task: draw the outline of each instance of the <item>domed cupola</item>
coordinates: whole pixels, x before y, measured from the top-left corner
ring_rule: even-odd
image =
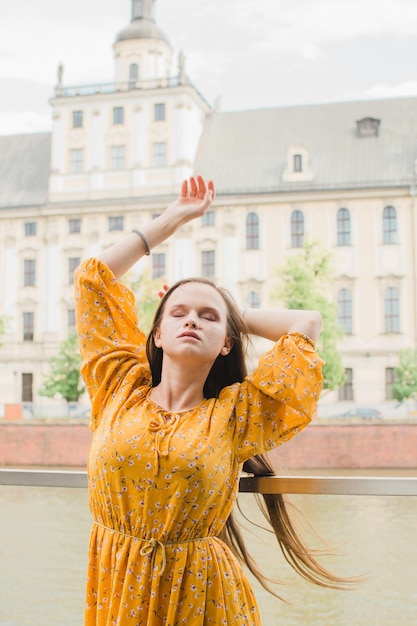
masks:
[[[134,88],[144,88],[150,85],[150,81],[166,80],[169,78],[173,55],[173,51],[167,38],[157,25],[154,16],[155,0],[132,0],[132,18],[130,24],[118,33],[114,44],[115,62],[115,82],[121,84],[127,83]]]
[[[167,38],[160,28],[156,25],[154,17],[154,8],[155,0],[132,0],[132,16],[131,23],[126,27],[120,31],[116,38],[116,42],[128,40],[145,39],[162,40],[169,43]]]

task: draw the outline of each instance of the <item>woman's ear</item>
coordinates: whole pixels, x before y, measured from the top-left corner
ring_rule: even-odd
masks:
[[[224,345],[221,349],[220,354],[223,356],[227,356],[230,352],[233,346],[233,341],[230,337],[226,337]]]
[[[160,328],[158,327],[154,330],[153,335],[153,337],[154,343],[157,348],[161,348],[161,337]]]

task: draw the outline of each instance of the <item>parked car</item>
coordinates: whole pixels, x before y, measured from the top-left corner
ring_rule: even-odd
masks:
[[[337,416],[338,417],[344,417],[342,418],[351,417],[360,417],[366,419],[382,419],[382,413],[378,409],[367,407],[354,407]]]

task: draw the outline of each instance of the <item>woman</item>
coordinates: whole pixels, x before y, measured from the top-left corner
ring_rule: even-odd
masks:
[[[321,328],[321,315],[313,311],[275,311],[247,310],[244,320],[228,293],[201,279],[182,280],[163,295],[148,342],[137,325],[134,295],[117,280],[144,255],[171,235],[183,224],[206,213],[215,196],[214,184],[199,177],[184,182],[178,199],[157,218],[101,254],[99,259],[88,259],[76,271],[77,322],[83,365],[82,374],[91,399],[93,439],[88,464],[90,506],[94,519],[90,543],[85,624],[101,626],[177,625],[200,626],[211,624],[256,625],[260,623],[255,598],[236,556],[246,556],[231,514],[242,466],[271,471],[260,455],[291,438],[311,420],[322,388],[321,361],[313,349]],[[310,557],[292,530],[282,505],[272,506],[270,517],[297,570],[310,579],[331,586],[335,580]],[[256,370],[245,378],[244,339],[248,332],[276,342],[270,351],[263,355]]]

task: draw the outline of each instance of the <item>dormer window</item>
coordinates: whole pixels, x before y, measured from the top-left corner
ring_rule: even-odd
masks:
[[[293,157],[293,171],[296,172],[302,172],[302,155],[300,154],[294,154]]]
[[[356,122],[357,126],[357,135],[360,137],[375,137],[379,135],[380,120],[375,118],[370,117],[366,117]]]
[[[287,149],[287,158],[285,167],[282,173],[282,180],[285,182],[304,182],[313,180],[314,177],[311,165],[309,151],[306,146],[298,144],[289,145]]]

